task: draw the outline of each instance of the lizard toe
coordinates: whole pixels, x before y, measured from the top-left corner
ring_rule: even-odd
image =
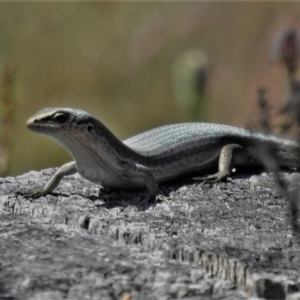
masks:
[[[171,201],[171,197],[162,195],[158,195],[155,197],[155,201],[164,201],[168,202]]]
[[[209,182],[213,183],[221,181],[226,180],[230,174],[228,172],[224,171],[225,172],[220,171],[214,174],[202,177],[196,177],[193,179],[205,181],[209,181]]]
[[[38,189],[35,190],[30,192],[17,192],[17,195],[20,195],[27,199],[30,198],[31,198],[35,199],[40,197],[44,195],[44,192],[42,190]]]

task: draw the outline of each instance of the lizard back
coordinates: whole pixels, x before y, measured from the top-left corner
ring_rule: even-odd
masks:
[[[181,123],[162,126],[139,134],[123,141],[123,143],[134,151],[148,159],[148,165],[152,170],[157,178],[164,180],[168,177],[173,178],[174,168],[176,169],[176,173],[179,177],[185,174],[196,173],[200,170],[204,172],[212,167],[216,167],[220,152],[223,147],[229,144],[240,144],[250,155],[249,157],[254,158],[258,156],[258,150],[256,150],[258,145],[272,145],[276,149],[280,166],[285,167],[296,167],[300,165],[300,159],[298,158],[299,150],[297,142],[293,140],[273,135],[267,135],[260,133],[254,133],[248,130],[236,127],[225,125],[206,123]],[[262,165],[257,159],[249,159],[249,161],[242,163],[243,166],[252,165]]]
[[[187,146],[201,143],[202,145],[206,141],[226,139],[236,143],[242,142],[243,143],[249,141],[250,139],[254,142],[268,142],[289,147],[294,146],[298,147],[297,142],[291,139],[281,137],[274,135],[268,135],[260,133],[254,133],[245,129],[227,125],[208,123],[180,123],[178,124],[174,124],[158,127],[136,135],[123,141],[123,143],[140,154],[148,157],[158,155],[165,151],[169,152],[173,150],[180,151],[183,146],[185,150]]]

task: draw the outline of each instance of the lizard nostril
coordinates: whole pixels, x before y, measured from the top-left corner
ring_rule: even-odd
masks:
[[[93,129],[92,125],[88,125],[87,129],[89,132]]]

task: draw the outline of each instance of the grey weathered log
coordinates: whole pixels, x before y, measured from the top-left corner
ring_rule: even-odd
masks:
[[[17,191],[28,191],[45,183],[55,169],[48,169],[41,172],[31,172],[20,176],[0,179],[0,232],[1,236],[0,251],[0,299],[76,299],[121,299],[127,292],[135,299],[197,299],[201,296],[206,298],[245,299],[252,297],[261,297],[269,299],[295,299],[300,288],[300,247],[290,227],[287,202],[281,196],[271,175],[266,174],[251,176],[236,177],[230,182],[213,184],[189,180],[162,188],[165,194],[171,193],[171,202],[145,204],[146,193],[109,190],[104,190],[76,175],[66,177],[52,194],[35,200],[28,200],[16,195]],[[287,180],[300,179],[299,174],[285,174]]]

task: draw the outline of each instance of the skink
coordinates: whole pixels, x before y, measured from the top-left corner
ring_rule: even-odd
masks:
[[[279,167],[300,167],[299,147],[296,141],[272,135],[266,135],[259,133],[253,133],[244,129],[230,126],[207,123],[186,123],[167,125],[150,130],[129,138],[122,142],[100,121],[85,111],[69,108],[47,108],[40,111],[27,121],[28,128],[38,133],[52,137],[67,149],[75,160],[65,164],[54,174],[43,188],[30,194],[34,198],[50,193],[59,183],[63,177],[77,172],[86,179],[94,183],[107,187],[119,189],[147,189],[151,198],[163,199],[163,195],[159,195],[159,184],[185,177],[190,177],[202,174],[208,175],[201,179],[219,181],[229,176],[233,167],[253,167],[262,166],[259,156],[259,145],[268,145],[274,149]]]

